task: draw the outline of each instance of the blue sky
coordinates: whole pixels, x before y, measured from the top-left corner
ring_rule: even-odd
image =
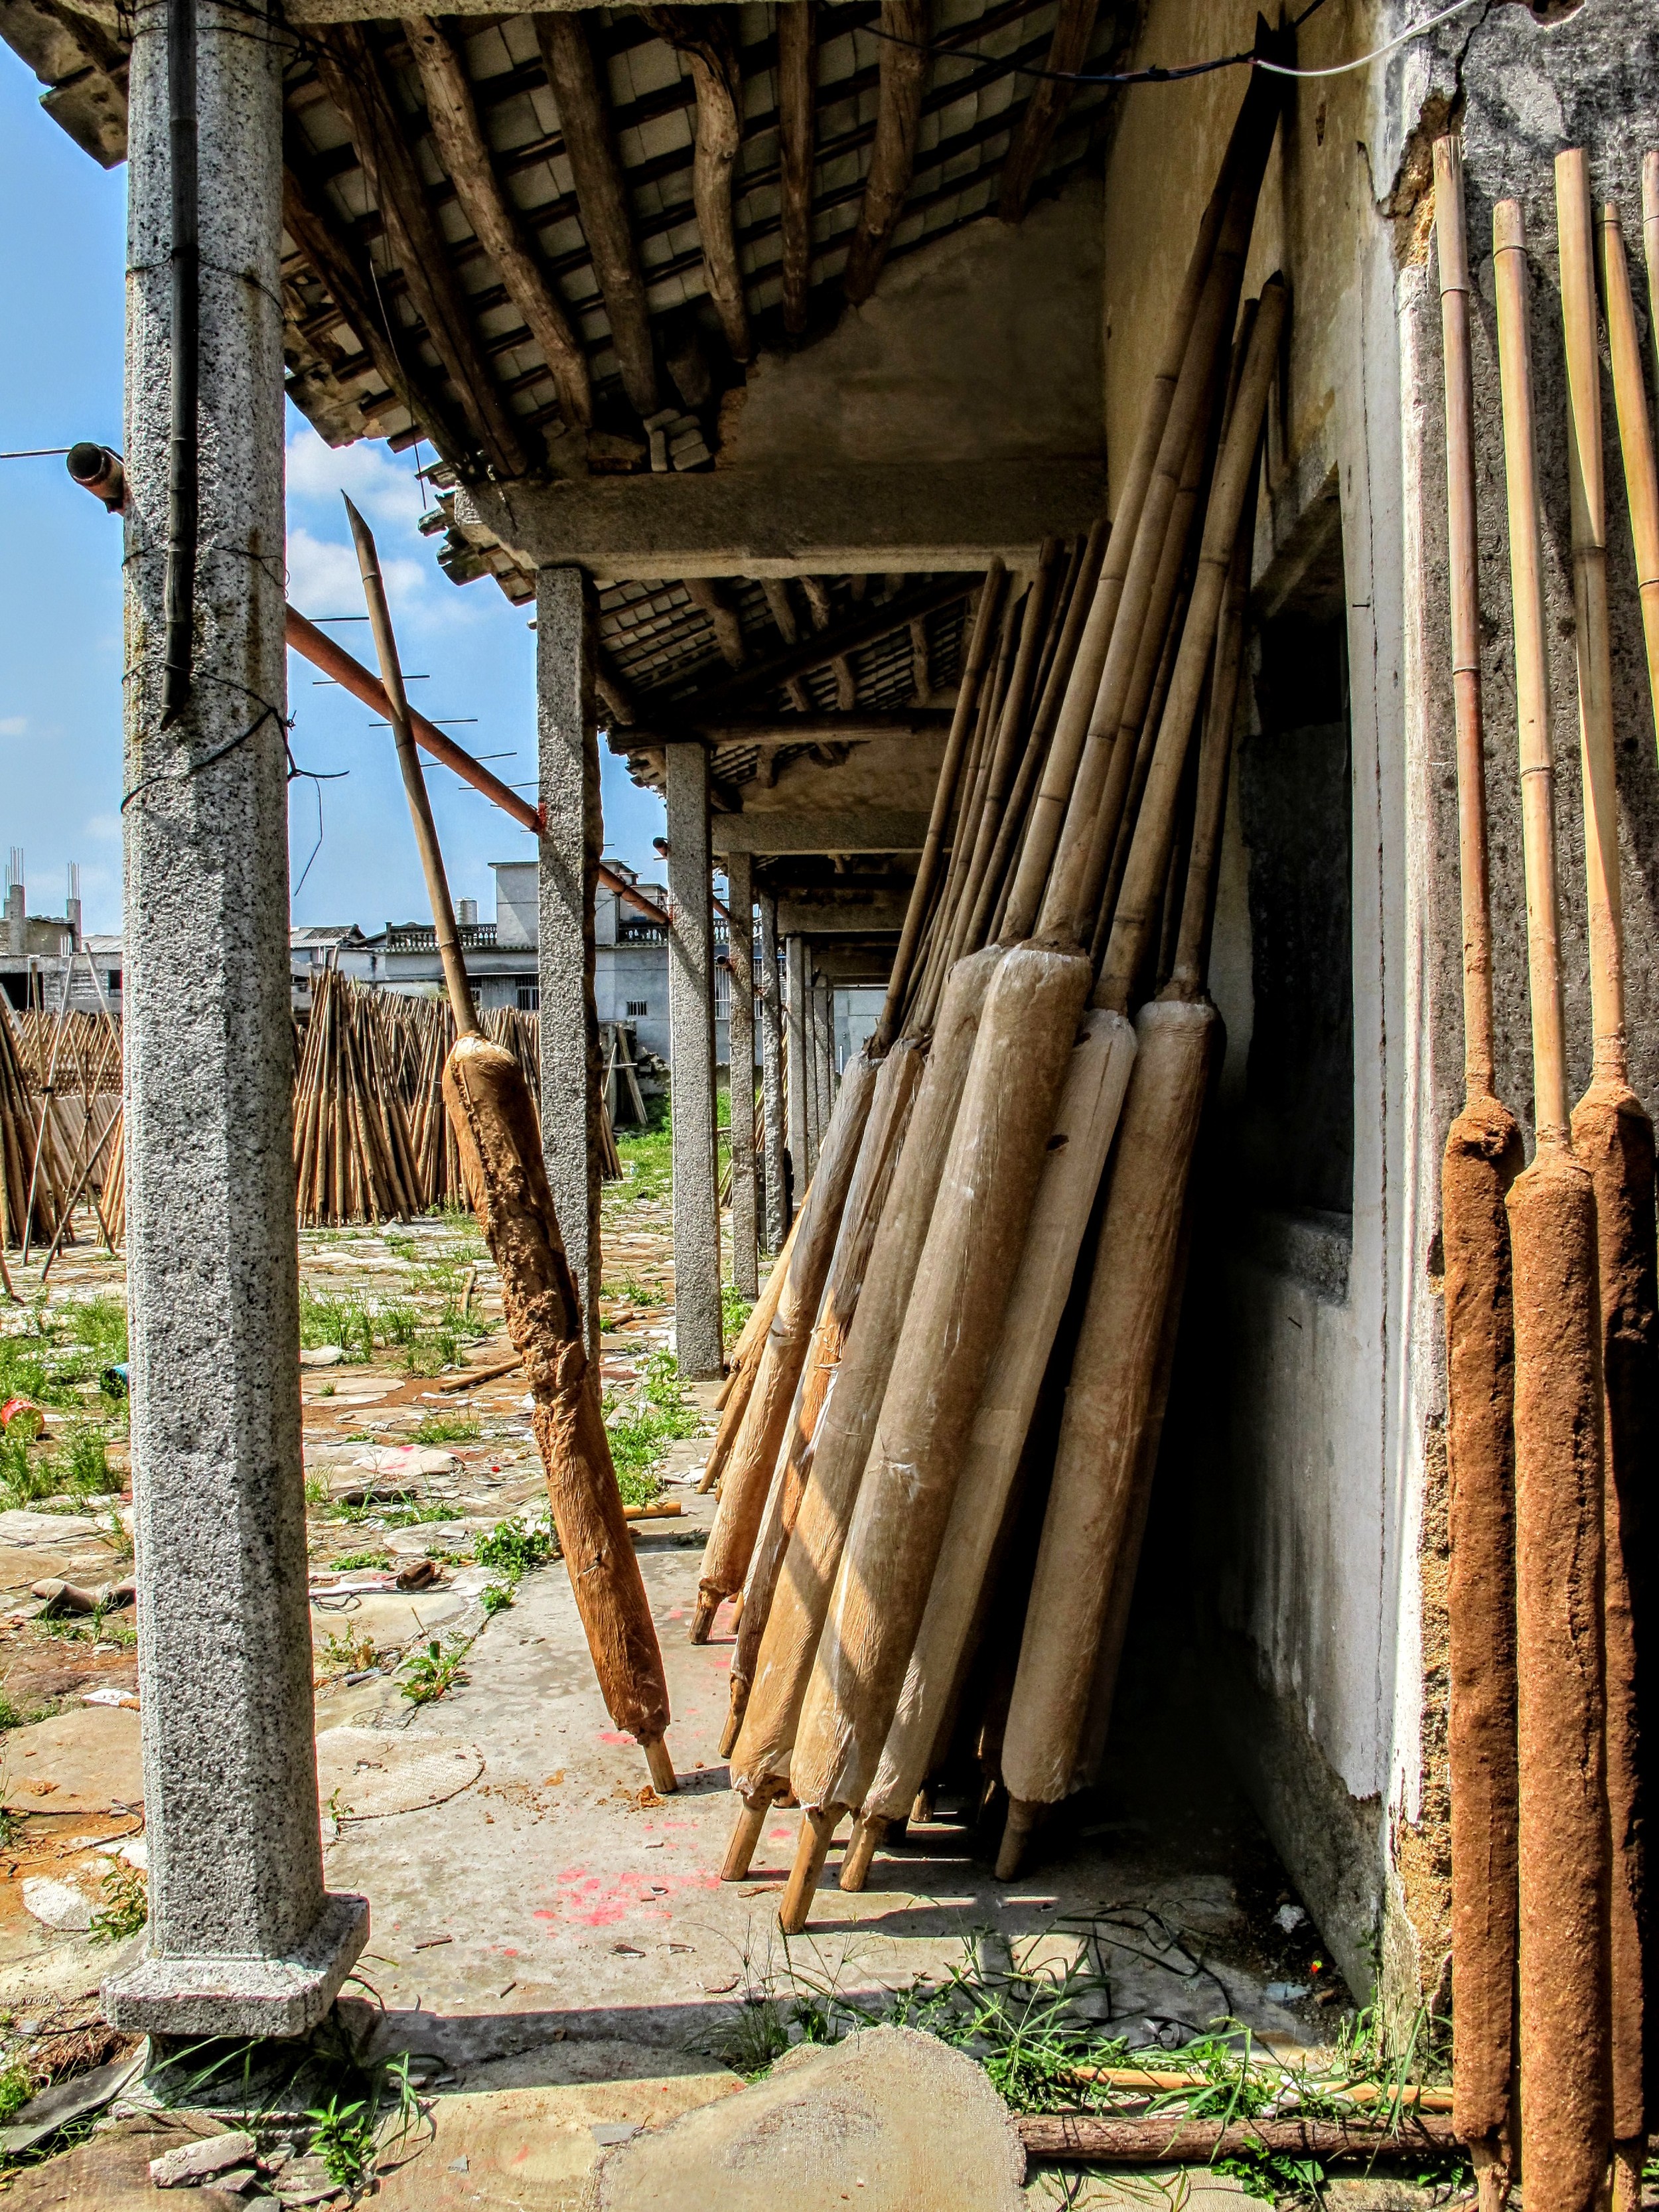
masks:
[[[61,459],[0,461],[0,848],[23,848],[31,913],[62,911],[67,862],[79,863],[86,927],[120,927],[121,526],[70,482]],[[12,52],[0,46],[0,290],[13,336],[0,347],[0,449],[65,446],[82,437],[121,447],[125,168],[104,173],[40,111],[36,80]],[[473,751],[514,755],[490,763],[509,782],[535,778],[534,634],[490,580],[453,586],[413,526],[422,505],[412,454],[394,455],[378,442],[331,452],[292,409],[288,422],[289,599],[311,616],[359,612],[362,599],[339,493],[349,490],[375,530],[405,669],[427,679],[410,685],[411,701]],[[348,775],[321,787],[323,837],[318,845],[317,785],[292,785],[291,866],[295,921],[358,921],[367,929],[425,915],[424,895],[388,733],[346,694],[314,685],[309,665],[289,657],[291,745],[301,767]],[[483,919],[494,913],[489,861],[532,856],[532,839],[447,771],[429,763],[429,787],[455,896],[477,898]],[[659,876],[650,840],[663,830],[662,806],[607,755],[602,767],[608,854]],[[373,660],[364,623],[332,629],[359,659]]]

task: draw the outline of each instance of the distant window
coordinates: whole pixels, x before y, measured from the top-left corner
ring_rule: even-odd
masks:
[[[112,994],[121,992],[123,987],[122,977],[122,971],[118,967],[106,970],[106,991]]]
[[[647,1017],[649,1012],[648,1002],[642,1000],[628,1000],[626,1004],[626,1014],[629,1018]]]
[[[516,989],[517,1008],[522,1012],[537,1012],[539,1008],[539,984],[520,982]]]
[[[0,979],[7,999],[13,1006],[21,1010],[27,1010],[29,1005],[29,981],[27,974],[18,975],[9,974]]]

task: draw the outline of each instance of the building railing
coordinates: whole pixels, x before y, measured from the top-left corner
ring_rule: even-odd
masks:
[[[437,950],[435,927],[430,924],[388,925],[386,935],[386,950],[390,952],[430,952]],[[496,948],[497,925],[494,923],[460,923],[457,925],[457,935],[463,951],[492,950]]]

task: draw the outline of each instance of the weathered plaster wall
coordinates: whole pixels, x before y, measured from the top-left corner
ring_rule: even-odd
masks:
[[[831,333],[799,353],[764,355],[751,367],[740,409],[732,416],[720,466],[741,469],[811,457],[815,464],[986,459],[1100,453],[1101,187],[1097,179],[1081,178],[1012,231],[991,217],[952,234],[939,246],[890,264],[870,301],[847,312]]]
[[[1443,1352],[1437,1270],[1438,1155],[1460,1095],[1462,1050],[1455,795],[1445,606],[1441,370],[1427,147],[1451,118],[1465,137],[1472,255],[1481,294],[1476,335],[1489,762],[1497,927],[1500,1089],[1526,1121],[1530,1090],[1502,465],[1491,310],[1491,203],[1510,191],[1525,201],[1539,279],[1533,334],[1546,492],[1570,1022],[1577,1083],[1589,1068],[1559,314],[1553,284],[1553,155],[1565,144],[1589,147],[1596,192],[1619,198],[1634,229],[1640,150],[1659,137],[1659,21],[1638,0],[1587,0],[1575,15],[1546,26],[1519,4],[1476,10],[1364,74],[1297,84],[1265,183],[1246,289],[1282,266],[1292,289],[1291,325],[1269,431],[1269,496],[1257,535],[1257,586],[1271,599],[1314,503],[1334,479],[1340,499],[1352,696],[1355,1200],[1350,1224],[1250,1214],[1212,1221],[1212,1305],[1228,1342],[1226,1413],[1202,1447],[1222,1663],[1263,1814],[1346,1972],[1362,1985],[1379,1958],[1389,1996],[1410,2005],[1437,1985],[1444,1947]],[[1125,456],[1187,249],[1243,88],[1241,76],[1223,74],[1130,95],[1106,167],[1103,406],[1109,456]],[[1638,1086],[1652,1097],[1659,1074],[1659,787],[1614,439],[1609,471],[1632,1016]],[[1230,1032],[1219,1142],[1237,1115],[1252,1024],[1247,859],[1233,805],[1219,904],[1213,983]],[[1252,8],[1153,0],[1136,61],[1172,63],[1249,42]],[[1318,67],[1374,47],[1412,20],[1404,5],[1325,7],[1304,33],[1299,62]]]

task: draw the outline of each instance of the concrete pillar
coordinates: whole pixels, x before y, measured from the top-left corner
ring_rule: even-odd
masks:
[[[316,1778],[299,1386],[295,1197],[292,1153],[283,588],[283,416],[280,268],[283,64],[289,46],[243,9],[199,0],[198,27],[200,267],[199,508],[191,696],[170,729],[161,727],[172,373],[167,69],[164,11],[137,14],[131,69],[125,542],[125,988],[131,1436],[136,1480],[138,1660],[150,1899],[147,1955],[106,1985],[105,2008],[118,2028],[193,2038],[304,2034],[326,2011],[368,1936],[367,1901],[325,1892]]]
[[[828,1125],[835,1090],[834,1068],[833,1009],[830,988],[822,981],[815,981],[813,994],[820,1142]]]
[[[753,904],[751,855],[730,854],[726,866],[730,926],[729,947],[731,974],[729,1039],[731,1153],[732,1173],[732,1234],[733,1285],[741,1296],[751,1299],[758,1296],[758,1256],[757,1234],[757,1166],[754,1141],[754,1053]]]
[[[775,897],[763,890],[758,900],[761,945],[759,988],[762,1039],[767,1249],[775,1257],[781,1249],[790,1224],[784,1168],[786,1141],[784,1043]]]
[[[804,943],[798,934],[785,939],[784,1012],[787,1042],[787,1130],[796,1203],[804,1194],[812,1168],[811,1100]]]
[[[693,1380],[718,1378],[722,1365],[714,1008],[714,944],[707,750],[698,742],[677,742],[665,746],[669,898],[672,920],[669,972],[672,1112],[672,1191],[677,1353],[682,1374]]]
[[[590,1351],[597,1357],[600,1276],[600,1060],[594,991],[594,901],[603,832],[593,683],[594,647],[591,586],[580,568],[542,568],[538,580],[537,676],[540,801],[545,825],[539,848],[538,952],[541,1117],[544,1154],[559,1225],[583,1307]]]

